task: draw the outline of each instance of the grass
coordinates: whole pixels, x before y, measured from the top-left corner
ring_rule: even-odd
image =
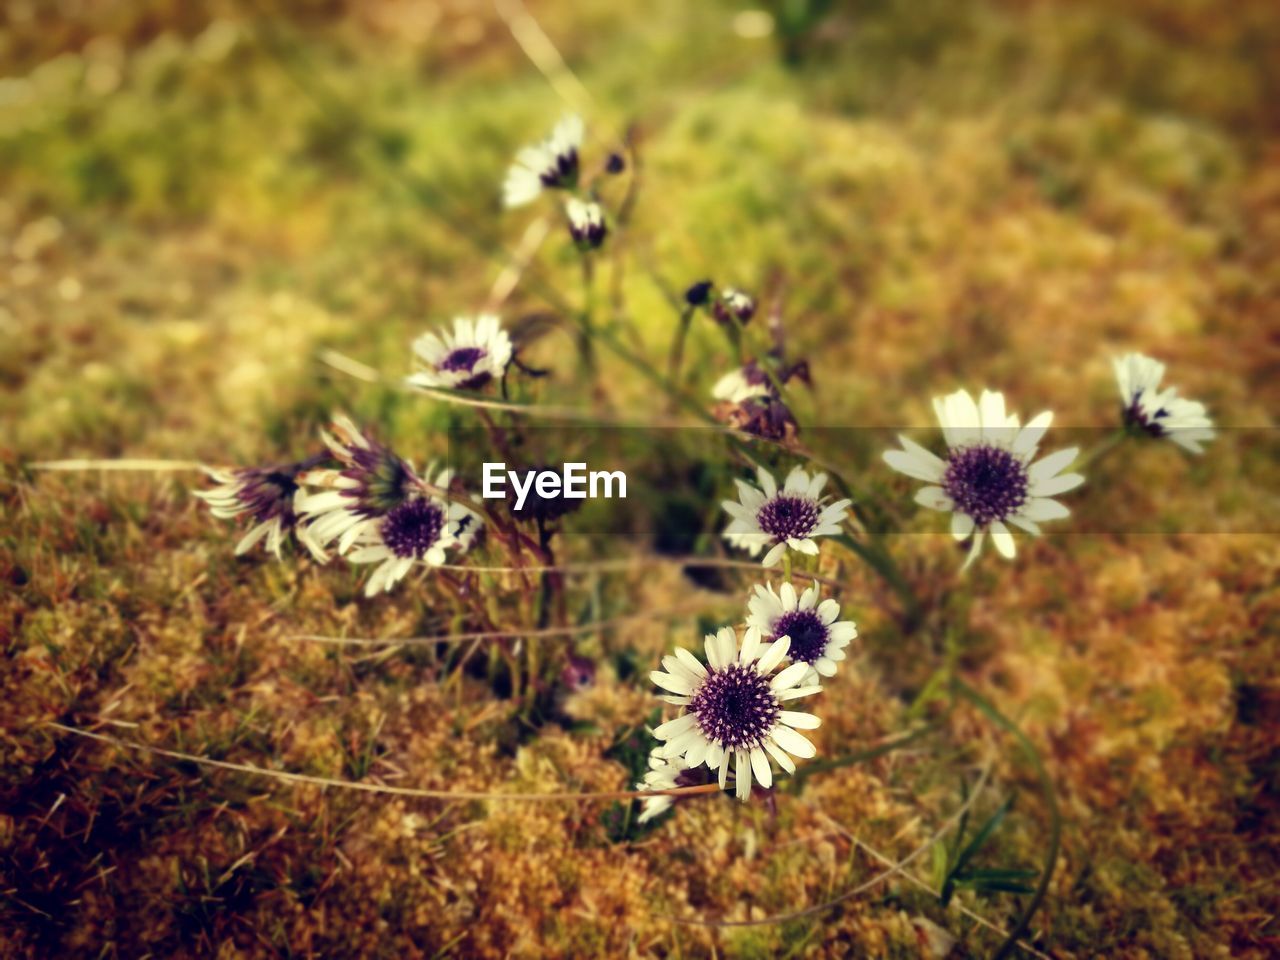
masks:
[[[670,917],[760,919],[828,901],[882,869],[850,836],[895,860],[913,853],[961,804],[960,778],[997,752],[977,826],[1009,795],[1018,801],[980,854],[984,868],[1039,868],[1051,828],[1034,770],[975,706],[941,710],[928,683],[942,663],[1020,726],[1041,755],[1063,811],[1062,856],[1025,939],[1049,956],[1268,957],[1275,949],[1278,569],[1275,517],[1276,299],[1275,49],[1280,21],[1269,3],[864,3],[838,6],[786,49],[734,34],[733,5],[660,3],[641,12],[602,2],[537,5],[533,11],[594,99],[593,131],[634,129],[642,163],[618,341],[662,370],[677,315],[669,296],[704,276],[754,291],[784,312],[790,353],[810,360],[815,389],[794,392],[802,425],[927,425],[930,396],[962,386],[1000,386],[1024,413],[1051,406],[1065,426],[1110,425],[1116,405],[1107,356],[1134,347],[1169,361],[1172,379],[1233,427],[1195,464],[1164,444],[1129,445],[1095,465],[1063,532],[1024,546],[1013,566],[987,557],[957,592],[957,556],[945,536],[888,538],[930,617],[905,638],[894,592],[852,559],[824,561],[861,633],[853,666],[825,691],[819,757],[867,751],[868,760],[817,774],[770,806],[691,797],[651,830],[620,822],[607,803],[454,802],[323,790],[114,748],[50,730],[53,721],[196,755],[297,773],[433,790],[625,790],[636,773],[624,737],[654,707],[643,678],[660,653],[738,615],[751,573],[726,568],[701,587],[664,565],[570,578],[565,623],[691,604],[701,616],[633,623],[571,641],[597,668],[590,686],[548,685],[530,706],[508,667],[429,647],[383,651],[296,642],[293,635],[427,635],[537,619],[519,576],[483,574],[484,610],[459,604],[434,580],[367,602],[352,570],[232,558],[233,531],[190,498],[191,474],[40,474],[32,462],[65,457],[148,457],[252,464],[304,456],[328,412],[344,408],[418,461],[443,452],[436,438],[471,412],[338,375],[318,360],[330,348],[395,378],[417,333],[483,304],[530,217],[497,213],[497,186],[513,150],[548,127],[563,107],[492,9],[459,3],[307,4],[212,3],[185,7],[149,0],[59,13],[17,2],[0,15],[0,697],[0,944],[14,956],[277,956],[920,955],[921,916],[960,938],[952,956],[989,956],[1002,941],[958,908],[1010,930],[1028,897],[959,890],[949,908],[897,878],[811,917],[742,928],[674,924]],[[555,373],[514,400],[580,407],[592,398],[571,372],[571,340],[542,321],[579,303],[577,261],[551,241],[502,310],[522,334],[522,358]],[[856,429],[804,434],[902,515],[908,533],[936,531],[877,460],[889,432]],[[599,351],[614,408],[659,413],[651,381],[613,352]],[[719,331],[695,323],[687,349],[690,394],[701,400],[727,364]],[[723,478],[699,476],[682,514],[701,524]],[[906,749],[875,756],[877,745],[923,718],[935,731]],[[610,546],[565,543],[570,560]]]

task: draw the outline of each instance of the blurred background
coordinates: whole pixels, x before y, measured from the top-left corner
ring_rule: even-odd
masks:
[[[199,772],[55,737],[39,723],[112,721],[114,733],[323,775],[363,777],[373,752],[418,786],[554,785],[565,768],[598,790],[626,784],[610,738],[652,705],[623,667],[609,667],[576,710],[600,735],[557,729],[530,743],[490,697],[464,706],[422,682],[417,661],[358,658],[282,642],[294,630],[412,631],[430,611],[429,596],[360,607],[353,575],[231,561],[229,538],[171,478],[35,477],[34,459],[135,456],[259,464],[304,454],[330,411],[345,408],[421,461],[457,414],[332,371],[319,354],[335,349],[395,379],[416,334],[485,303],[540,211],[500,211],[501,177],[519,145],[540,139],[567,107],[584,111],[593,156],[631,143],[638,183],[626,265],[616,281],[635,348],[664,358],[682,289],[706,276],[751,291],[784,318],[790,350],[811,363],[815,389],[797,392],[801,423],[928,425],[934,394],[999,385],[1025,415],[1050,406],[1069,425],[1110,424],[1117,410],[1110,354],[1136,348],[1169,362],[1172,380],[1229,426],[1272,428],[1280,395],[1280,11],[1271,0],[679,2],[415,0],[7,0],[0,9],[0,742],[0,946],[24,956],[641,955],[930,955],[921,915],[964,933],[952,956],[985,956],[1000,938],[949,916],[909,887],[892,887],[806,922],[732,930],[675,927],[654,912],[768,913],[817,901],[843,880],[845,850],[818,816],[790,808],[781,823],[717,808],[636,845],[614,845],[587,808],[473,809],[343,797]],[[1280,946],[1275,920],[1280,549],[1274,536],[1097,537],[1029,545],[1018,566],[988,565],[977,576],[964,664],[995,686],[1048,756],[1070,820],[1063,863],[1035,927],[1035,945],[1051,956],[1272,957]],[[1153,447],[1090,478],[1095,518],[1130,512],[1137,530],[1274,529],[1275,452],[1225,444],[1201,462]],[[955,804],[954,783],[919,757],[814,782],[816,803],[884,848]],[[900,728],[911,670],[870,583],[850,580],[869,652],[826,735],[857,744]],[[532,327],[579,283],[574,251],[552,238],[502,305],[505,319]],[[531,338],[528,362],[558,370],[538,390],[548,402],[584,403],[561,337]],[[907,538],[905,564],[927,589],[953,574],[956,555],[930,538]],[[696,329],[689,353],[701,397],[729,365],[716,330]],[[610,400],[620,409],[658,412],[644,378],[606,358]],[[1006,840],[1009,857],[1033,863],[1045,828],[1032,812]],[[688,588],[677,578],[632,584],[623,613]],[[653,627],[636,629],[637,666],[670,642]],[[1028,771],[1006,764],[996,773],[1025,787]]]

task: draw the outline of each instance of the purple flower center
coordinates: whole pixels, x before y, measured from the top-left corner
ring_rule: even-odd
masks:
[[[727,749],[752,749],[760,746],[775,723],[780,712],[778,700],[770,688],[768,680],[751,667],[735,663],[722,670],[712,671],[699,687],[689,705],[689,711],[695,715],[698,727],[707,739]]]
[[[445,515],[442,508],[430,500],[419,498],[405,503],[390,511],[382,522],[381,533],[382,539],[387,548],[396,556],[403,559],[419,559],[439,540],[445,524]]]
[[[792,660],[812,664],[824,654],[829,638],[829,630],[821,618],[814,610],[807,609],[785,612],[773,625],[773,637],[790,636],[788,655]]]
[[[950,453],[943,481],[943,489],[955,504],[958,511],[971,517],[978,527],[982,528],[994,521],[1001,521],[1017,511],[1027,501],[1028,473],[1023,462],[1002,447],[980,444],[961,448]]]
[[[439,365],[440,370],[450,372],[471,372],[475,366],[486,354],[485,350],[478,347],[463,347],[451,351],[448,355]]]
[[[567,153],[557,155],[552,166],[540,173],[540,179],[543,185],[549,188],[568,187],[577,181],[579,160],[576,149],[570,149]]]
[[[1163,437],[1166,432],[1164,426],[1157,421],[1168,416],[1168,412],[1162,408],[1149,415],[1141,405],[1142,390],[1133,395],[1131,403],[1124,413],[1126,422],[1135,425],[1153,437]]]
[[[350,454],[351,462],[342,475],[357,482],[355,486],[345,488],[343,493],[356,501],[352,512],[368,517],[381,516],[405,503],[414,485],[414,475],[406,463],[387,449],[373,443],[370,448],[355,447]]]
[[[294,495],[298,489],[294,469],[280,470],[247,469],[239,471],[242,482],[235,497],[251,513],[255,522],[261,523],[279,516],[285,524],[291,526],[295,520],[292,507]]]
[[[758,510],[757,521],[762,531],[770,535],[777,541],[806,538],[816,526],[820,513],[817,503],[806,497],[780,495],[769,500]]]

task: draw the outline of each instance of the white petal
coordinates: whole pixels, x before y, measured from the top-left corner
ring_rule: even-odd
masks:
[[[654,671],[650,673],[650,678],[653,683],[663,689],[678,695],[691,695],[693,691],[693,684],[687,678],[660,671]]]
[[[763,750],[758,747],[750,751],[750,758],[751,768],[756,780],[762,788],[768,789],[772,784],[772,771],[767,756]]]
[[[801,662],[797,662],[790,665],[773,677],[769,685],[774,692],[786,690],[797,685],[807,672],[808,664]]]
[[[914,499],[917,504],[936,511],[949,511],[954,509],[954,503],[940,486],[926,486],[917,491]]]
[[[972,534],[975,524],[973,519],[966,514],[956,512],[952,514],[951,521],[951,533],[956,540],[964,540]]]
[[[808,739],[786,726],[778,725],[773,728],[770,734],[773,740],[784,750],[795,756],[803,758],[811,758],[816,755],[816,748]]]
[[[1070,515],[1070,510],[1065,506],[1051,499],[1034,497],[1025,504],[1020,512],[1020,516],[1034,522],[1040,522],[1065,518]]]
[[[694,714],[686,714],[658,726],[653,732],[654,736],[660,740],[670,740],[686,732],[695,726],[697,718]]]
[[[780,711],[778,720],[790,727],[798,729],[817,729],[821,723],[820,718],[813,714],[804,712],[788,711]]]
[[[789,651],[790,641],[789,637],[782,637],[771,644],[757,664],[757,671],[762,675],[768,675],[781,661]]]
[[[1046,456],[1030,466],[1028,473],[1029,484],[1033,487],[1057,474],[1076,460],[1078,456],[1078,448],[1073,447],[1057,451]]]
[[[1000,554],[1007,559],[1012,559],[1016,553],[1016,544],[1013,536],[1004,524],[998,520],[991,524],[990,529],[993,543]]]
[[[1032,497],[1052,497],[1076,488],[1082,484],[1085,479],[1081,473],[1069,473],[1056,476],[1031,484],[1029,492]]]

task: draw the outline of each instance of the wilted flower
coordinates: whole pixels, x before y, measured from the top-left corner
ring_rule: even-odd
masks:
[[[363,533],[389,512],[407,502],[420,488],[420,481],[410,465],[386,447],[369,437],[344,416],[334,416],[330,431],[322,431],[322,438],[334,456],[342,465],[342,470],[313,471],[302,476],[306,484],[323,489],[304,493],[297,499],[296,510],[306,519],[305,542],[323,557],[322,550],[337,539],[339,553],[345,553]]]
[[[785,636],[791,638],[788,655],[792,661],[807,663],[812,669],[804,679],[805,683],[818,682],[818,676],[831,677],[837,672],[837,663],[846,659],[844,650],[858,634],[853,621],[839,621],[840,608],[834,599],[827,598],[818,604],[819,589],[816,583],[799,595],[791,583],[785,581],[777,593],[771,585],[756,585],[748,604],[747,626],[759,629],[765,640]]]
[[[736,322],[744,325],[751,320],[754,315],[756,308],[754,300],[747,294],[734,288],[727,287],[719,292],[719,296],[712,301],[712,313],[716,320],[722,323]]]
[[[479,516],[459,502],[450,502],[420,490],[373,523],[364,526],[349,556],[350,561],[357,564],[378,563],[365,588],[366,597],[389,590],[419,562],[438,567],[446,561],[446,551],[452,548],[466,549],[479,526]],[[435,487],[447,490],[451,477],[451,471],[443,470],[435,477]]]
[[[651,753],[648,761],[650,769],[645,773],[642,780],[634,785],[636,790],[665,790],[677,788],[677,778],[688,768],[680,758],[663,758],[660,746]],[[642,824],[662,814],[671,808],[676,798],[672,796],[661,795],[641,798],[642,811],[636,821]]]
[[[583,249],[596,249],[602,244],[607,234],[607,229],[601,207],[597,202],[584,202],[575,197],[567,199],[565,208],[569,223],[570,234],[576,244]]]
[[[584,134],[584,126],[581,116],[567,113],[557,124],[551,136],[539,144],[521,149],[507,174],[504,184],[504,205],[509,208],[526,205],[536,199],[543,189],[569,188],[576,185],[579,171],[579,152]]]
[[[682,647],[663,659],[664,671],[652,671],[651,680],[668,693],[663,699],[684,709],[682,715],[655,728],[654,735],[666,743],[657,751],[666,759],[681,758],[690,769],[704,763],[718,772],[721,789],[726,785],[731,760],[734,764],[736,796],[743,801],[750,796],[752,777],[765,789],[772,785],[771,757],[790,774],[796,767],[789,754],[803,758],[813,757],[817,749],[796,729],[815,729],[821,722],[814,714],[784,710],[781,703],[821,691],[817,685],[798,686],[810,669],[807,663],[794,663],[779,672],[774,672],[787,654],[790,640],[785,636],[762,648],[760,630],[747,628],[740,647],[735,629],[727,626],[705,639],[706,667]]]
[[[1158,389],[1165,372],[1165,364],[1137,352],[1112,360],[1123,403],[1123,415],[1126,425],[1138,428],[1154,437],[1166,437],[1193,454],[1203,453],[1201,444],[1214,438],[1213,424],[1202,403],[1177,397],[1177,388]]]
[[[253,524],[236,545],[234,553],[241,556],[265,539],[266,548],[277,557],[281,558],[281,547],[286,535],[295,529],[297,518],[295,500],[299,487],[296,479],[300,466],[294,464],[285,467],[228,469],[204,468],[205,472],[217,486],[209,490],[195,491],[195,495],[206,501],[215,517],[230,518],[248,513]]]
[[[916,502],[931,509],[952,512],[951,531],[958,540],[974,537],[966,567],[978,556],[988,530],[999,553],[1010,559],[1016,554],[1014,539],[1006,524],[1012,524],[1034,535],[1040,534],[1039,522],[1067,517],[1070,510],[1051,498],[1079,486],[1085,480],[1079,473],[1059,473],[1077,459],[1078,448],[1060,450],[1033,463],[1039,442],[1054,417],[1046,410],[1020,429],[1017,415],[1006,415],[1003,394],[985,390],[977,404],[964,389],[943,398],[933,401],[949,450],[945,461],[905,437],[899,436],[903,449],[884,452],[884,461],[901,473],[934,484],[917,492]]]
[[[712,388],[713,396],[719,401],[714,410],[717,419],[734,429],[772,440],[784,440],[792,438],[798,433],[798,426],[791,411],[780,398],[772,382],[755,361],[750,361],[744,366],[721,377]]]
[[[821,492],[828,478],[820,472],[811,478],[801,467],[795,467],[788,475],[783,489],[779,490],[772,475],[761,466],[757,474],[759,489],[741,480],[737,480],[740,502],[723,501],[722,505],[732,518],[724,533],[725,538],[734,546],[748,550],[753,556],[768,548],[763,560],[763,566],[772,567],[778,563],[788,547],[801,553],[815,556],[819,549],[813,538],[838,534],[851,503],[846,498],[824,506]]]
[[[413,344],[412,349],[421,368],[405,380],[409,385],[429,388],[474,389],[502,376],[512,356],[512,345],[497,316],[483,313],[474,319],[464,316],[455,317],[453,333],[424,333]]]

